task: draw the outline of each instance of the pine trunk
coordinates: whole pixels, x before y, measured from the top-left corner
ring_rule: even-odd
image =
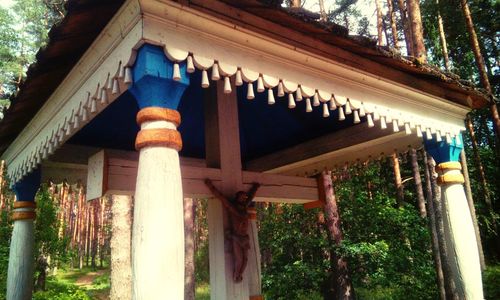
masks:
[[[111,248],[111,271],[110,278],[111,282],[110,297],[111,300],[132,300],[132,294],[131,245],[132,215],[132,196],[123,196],[113,195],[111,204],[112,214],[112,225],[110,246]]]
[[[467,116],[466,121],[467,128],[470,135],[474,156],[479,177],[479,181],[482,189],[483,195],[484,200],[487,206],[491,211],[492,205],[489,193],[489,190],[484,169],[479,153],[479,148],[475,134],[474,128],[470,116]]]
[[[437,10],[438,24],[438,28],[440,39],[442,53],[444,62],[445,69],[448,73],[450,70],[450,65],[447,46],[447,43],[444,30],[443,22],[440,11],[440,7],[439,0],[436,0]]]
[[[407,15],[407,11],[404,0],[398,0],[398,4],[400,12],[401,19],[403,24],[403,30],[405,37],[405,42],[408,56],[414,56],[413,41],[412,33],[411,31],[411,27],[409,23]]]
[[[438,238],[439,252],[441,256],[441,262],[444,280],[444,285],[446,293],[446,299],[460,300],[452,274],[451,261],[448,256],[453,254],[448,253],[445,239],[443,215],[443,206],[441,198],[441,189],[437,182],[437,175],[434,170],[435,166],[434,160],[430,157],[428,157],[428,167],[430,171],[430,176],[432,189],[433,199],[432,198],[435,213],[436,229],[437,236]]]
[[[436,219],[435,217],[436,213],[434,207],[432,188],[431,184],[431,180],[427,155],[427,154],[424,150],[425,179],[426,183],[427,202],[428,214],[428,225],[430,230],[431,236],[432,253],[433,253],[435,271],[437,284],[440,297],[440,300],[446,300],[446,295],[442,265],[440,253],[439,248],[439,244],[438,237],[436,229]]]
[[[327,16],[324,3],[324,0],[318,0],[319,5],[320,9],[320,21],[326,22],[327,20]]]
[[[96,261],[96,257],[98,252],[98,248],[99,240],[98,242],[99,226],[100,223],[99,218],[99,214],[100,216],[99,209],[100,205],[99,204],[99,198],[98,200],[94,200],[92,205],[93,207],[93,223],[92,238],[91,259],[91,266],[93,270],[95,270],[97,266]]]
[[[473,196],[470,183],[470,178],[469,178],[467,162],[465,152],[463,149],[460,154],[460,161],[464,178],[464,184],[466,196],[471,215],[473,223],[476,236],[476,240],[478,248],[479,255],[481,267],[481,270],[484,271],[486,266],[485,261],[481,238],[478,224],[474,205]]]
[[[411,26],[411,30],[413,38],[413,47],[414,55],[420,63],[424,63],[427,61],[426,56],[426,52],[423,35],[423,30],[420,9],[419,0],[407,0],[408,15],[410,22]]]
[[[301,0],[292,0],[291,3],[291,7],[296,8],[300,8],[301,6]]]
[[[392,36],[393,46],[395,49],[399,49],[398,42],[398,35],[396,21],[394,9],[393,4],[393,0],[387,0],[388,8],[389,12],[389,16],[391,28]]]
[[[381,6],[380,4],[380,0],[375,0],[376,7],[377,21],[377,44],[380,46],[384,45],[383,44],[383,23]]]
[[[195,300],[195,240],[194,234],[195,226],[196,202],[191,198],[184,198],[184,224],[185,246],[185,279],[184,300]]]
[[[479,75],[480,81],[483,87],[491,95],[492,91],[488,76],[486,70],[485,63],[482,55],[472,19],[467,0],[460,0],[461,5],[464,16],[466,23],[466,27],[469,35],[469,39],[474,55]],[[498,112],[498,108],[494,100],[491,98],[490,109],[497,138],[500,142],[500,117]]]
[[[398,207],[402,207],[403,206],[404,198],[404,192],[401,175],[400,170],[399,159],[397,154],[395,151],[392,156],[392,160],[394,176],[396,192],[396,198]]]
[[[410,151],[412,168],[414,181],[416,189],[417,198],[420,215],[424,219],[427,215],[425,204],[425,200],[423,190],[420,172],[418,162],[417,154],[416,150],[412,148]]]
[[[325,204],[324,208],[326,220],[326,225],[329,234],[336,247],[342,244],[343,237],[341,227],[341,223],[336,198],[334,191],[331,173],[324,171],[318,179],[318,186],[320,190],[320,198],[324,197]],[[338,254],[334,251],[331,251],[331,258],[334,278],[335,298],[344,300],[351,299],[355,299],[354,291],[350,276],[346,259]]]

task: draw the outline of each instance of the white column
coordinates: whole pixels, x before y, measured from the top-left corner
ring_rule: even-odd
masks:
[[[480,263],[473,223],[462,183],[464,182],[460,164],[457,162],[447,162],[439,164],[436,168],[438,175],[438,182],[441,186],[441,190],[443,202],[443,217],[446,242],[451,261],[451,267],[454,279],[457,284],[457,289],[459,293],[464,299],[473,300],[483,300],[483,292]]]
[[[171,118],[172,110],[166,113],[163,108],[146,108],[139,112],[138,121],[141,125],[141,129],[136,140],[136,147],[140,152],[135,196],[132,247],[133,293],[133,299],[147,300],[154,299],[184,299],[184,235],[183,212],[183,195],[178,151],[181,146],[180,134],[176,131],[176,127],[180,121],[180,115],[175,123]],[[142,112],[144,117],[142,122],[139,116]]]
[[[12,217],[14,221],[13,229],[10,247],[8,270],[7,289],[6,300],[31,300],[33,287],[34,253],[34,231],[35,203],[30,201],[16,201],[14,204],[14,211]]]

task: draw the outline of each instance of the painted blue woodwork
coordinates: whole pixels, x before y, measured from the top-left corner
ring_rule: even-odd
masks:
[[[246,161],[278,150],[287,148],[311,139],[349,127],[353,125],[353,115],[347,115],[345,121],[338,121],[338,110],[332,111],[330,118],[322,118],[322,107],[315,107],[313,112],[305,113],[305,100],[297,103],[296,109],[287,109],[287,97],[276,97],[276,103],[272,105],[267,105],[267,92],[259,93],[255,92],[256,99],[252,100],[246,100],[247,86],[237,88],[239,118],[240,122],[240,135],[242,159]],[[139,108],[131,93],[125,92],[87,125],[73,136],[67,143],[97,147],[135,151],[134,142],[139,128],[134,120]],[[191,83],[186,89],[177,108],[182,117],[182,122],[178,129],[182,136],[183,142],[183,148],[180,153],[181,156],[200,158],[205,158],[205,141],[203,95],[205,90],[200,87],[201,71],[189,74]],[[366,122],[365,116],[361,121]]]
[[[23,178],[15,184],[13,185],[13,189],[16,195],[17,201],[34,201],[36,193],[40,187],[41,179],[41,175],[40,168],[37,168]]]
[[[445,140],[438,142],[434,139],[430,140],[425,139],[424,143],[426,151],[431,155],[437,164],[445,162],[459,162],[460,153],[463,148],[463,141],[460,133],[456,138],[452,138],[452,142],[450,145]],[[459,143],[457,145],[457,139],[459,139]]]
[[[153,106],[167,108],[176,110],[183,94],[189,83],[189,76],[187,72],[185,63],[180,63],[181,80],[177,81],[173,80],[173,64],[165,55],[162,47],[155,46],[148,44],[144,44],[138,51],[135,63],[132,69],[133,83],[129,90],[135,97],[140,108]]]

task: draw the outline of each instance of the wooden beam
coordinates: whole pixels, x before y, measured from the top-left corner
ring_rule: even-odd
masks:
[[[245,163],[246,170],[264,172],[297,162],[302,161],[341,149],[366,142],[375,139],[393,134],[389,129],[384,130],[372,128],[368,129],[366,124],[360,124],[326,135],[322,136],[294,146],[250,161]]]
[[[44,161],[41,167],[41,182],[46,182],[50,181],[56,183],[60,183],[65,181],[71,184],[78,183],[82,184],[86,184],[87,176],[87,164],[64,163],[49,161]]]

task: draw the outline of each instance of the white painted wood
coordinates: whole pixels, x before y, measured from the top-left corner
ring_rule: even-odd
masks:
[[[33,219],[28,220],[18,220],[14,222],[9,255],[9,260],[7,282],[7,289],[6,300],[31,300],[33,287],[34,255],[34,228]],[[18,209],[15,211],[30,210],[28,209]]]
[[[87,164],[60,163],[56,162],[47,161],[42,164],[41,169],[41,182],[46,182],[50,181],[58,183],[65,181],[71,184],[80,183],[86,183],[87,179]]]
[[[457,285],[457,289],[463,299],[478,300],[484,299],[480,263],[479,256],[473,224],[466,198],[464,188],[462,184],[443,184],[441,188],[444,207],[443,217],[446,243],[450,256],[453,276]],[[443,174],[460,174],[460,170],[446,170]]]
[[[110,297],[111,300],[128,300],[132,299],[132,279],[131,256],[131,243],[132,221],[132,212],[133,200],[131,196],[125,195],[112,195],[112,233],[110,242],[111,254],[111,271],[110,278],[111,282]]]
[[[261,74],[266,78],[280,79],[284,82],[297,82],[307,91],[321,90],[323,94],[335,94],[337,99],[349,98],[356,108],[362,101],[368,113],[375,109],[383,116],[397,119],[400,124],[409,123],[453,136],[463,129],[463,118],[469,109],[414,89],[344,65],[297,47],[285,44],[172,1],[143,1],[129,0],[122,7],[32,121],[3,155],[9,166],[9,176],[16,181],[31,169],[23,164],[30,162],[36,147],[43,144],[45,148],[57,148],[80,128],[71,129],[69,134],[61,134],[61,130],[75,112],[80,112],[82,121],[73,123],[73,128],[78,122],[81,129],[92,118],[86,118],[89,101],[97,98],[96,90],[103,94],[99,87],[109,86],[110,78],[118,74],[135,59],[135,54],[130,53],[146,41],[165,46],[169,57],[184,58],[188,52],[223,65],[239,66],[243,77],[253,81],[251,74]],[[108,98],[105,104],[98,104],[95,111],[91,111],[91,117],[95,116],[127,88],[123,78],[119,77],[120,88],[106,91],[104,95]],[[57,136],[53,144],[46,142],[54,132]]]
[[[229,94],[224,93],[223,81],[218,81],[215,86],[210,89],[204,103],[205,113],[206,157],[207,167],[220,168],[221,174],[221,181],[218,188],[226,197],[230,197],[243,188],[242,176],[241,171],[242,167],[241,162],[238,115],[236,92],[234,90]],[[211,290],[211,300],[245,300],[249,299],[248,286],[248,268],[243,274],[243,280],[238,283],[234,282],[233,275],[233,260],[231,246],[224,237],[224,233],[229,229],[228,215],[218,199],[210,199],[207,213],[209,233],[210,286]]]
[[[182,299],[184,295],[184,237],[183,214],[183,197],[179,156],[177,150],[159,146],[148,146],[140,150],[135,196],[132,247],[132,265],[133,299],[139,300],[156,299]],[[170,124],[169,128],[175,128],[174,124]],[[142,124],[142,128],[148,124]]]
[[[165,44],[175,43],[176,47],[211,59],[241,67],[244,78],[248,77],[247,82],[258,79],[245,74],[246,69],[253,74],[264,74],[268,76],[296,82],[304,86],[309,86],[343,97],[348,97],[356,104],[363,102],[372,104],[395,112],[396,117],[406,119],[414,113],[425,120],[429,117],[438,123],[445,120],[459,128],[463,128],[462,121],[467,109],[409,87],[386,80],[363,71],[354,69],[313,54],[303,49],[288,46],[231,24],[175,3],[165,2],[148,2],[143,4],[142,9],[155,17],[145,16],[145,35],[148,39],[160,41]],[[450,111],[440,109],[451,105]],[[455,112],[459,115],[454,121],[452,116]],[[438,105],[427,106],[432,103],[437,104],[436,100],[442,103]],[[200,47],[203,43],[207,47]],[[436,113],[435,108],[441,112]]]
[[[253,219],[249,221],[250,250],[249,248],[248,264],[247,268],[249,293],[250,296],[257,296],[262,294],[261,285],[261,257],[259,244],[258,233],[257,220]]]
[[[38,145],[43,144],[56,150],[53,144],[45,143],[54,133],[60,134],[60,129],[66,120],[70,118],[71,114],[78,111],[80,107],[86,104],[89,93],[93,95],[97,86],[104,86],[109,74],[113,76],[118,72],[119,66],[127,63],[131,55],[131,51],[142,38],[142,22],[140,22],[140,7],[137,1],[130,0],[124,4],[59,86],[53,93],[31,121],[2,155],[9,167],[9,176],[18,180],[21,176],[16,176],[15,172],[22,166],[22,162],[27,158]],[[107,105],[97,105],[98,113],[116,99],[120,93],[112,94],[109,90]],[[84,126],[98,114],[89,114],[86,120],[81,119],[78,130]],[[57,145],[59,146],[78,131],[76,127],[70,135],[64,135]],[[121,93],[127,88],[120,79]],[[85,108],[80,110],[82,116]]]
[[[88,201],[93,200],[103,196],[107,188],[107,167],[108,165],[104,149],[89,158],[88,163],[87,182],[87,186],[86,197]]]

